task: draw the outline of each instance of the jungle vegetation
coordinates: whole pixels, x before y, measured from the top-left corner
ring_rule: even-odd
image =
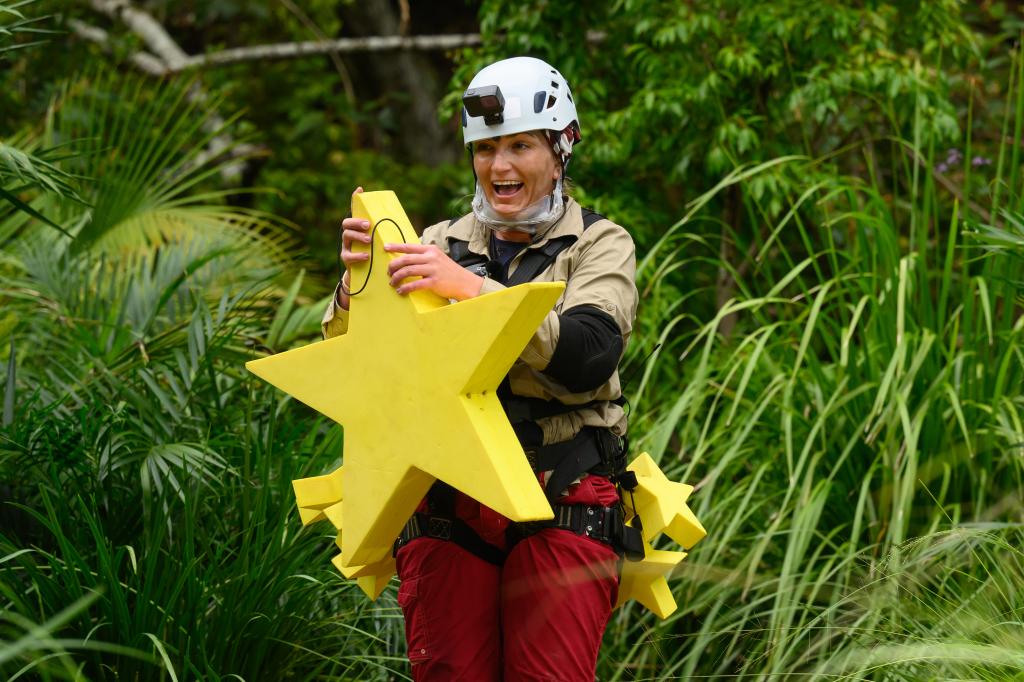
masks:
[[[392,586],[373,604],[330,566],[334,540],[325,529],[301,529],[289,481],[332,470],[342,460],[343,430],[246,373],[244,361],[315,340],[337,273],[337,230],[353,186],[395,190],[418,228],[464,210],[473,181],[458,139],[458,97],[473,71],[494,58],[527,53],[557,64],[575,89],[585,138],[570,169],[578,199],[630,229],[639,247],[640,319],[624,360],[634,452],[648,451],[670,476],[696,485],[690,504],[709,532],[670,579],[680,609],[663,623],[634,603],[613,614],[599,659],[599,679],[1006,680],[1024,677],[1024,75],[1022,6],[1015,0],[763,0],[472,1],[439,4],[412,0],[135,0],[0,0],[0,675],[11,680],[408,680],[401,616]],[[222,63],[194,59],[239,47],[341,38],[477,35],[452,48],[333,49],[289,60],[265,55]]]

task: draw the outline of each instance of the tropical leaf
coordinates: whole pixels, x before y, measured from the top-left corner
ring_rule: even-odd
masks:
[[[33,17],[26,17],[19,9],[35,3],[38,0],[21,0],[17,2],[0,2],[0,59],[4,58],[6,54],[14,51],[33,47],[43,44],[45,40],[37,40],[14,44],[13,39],[19,34],[42,35],[55,33],[55,31],[40,28],[40,24],[48,20],[49,16]]]
[[[53,131],[56,140],[84,139],[82,155],[68,164],[76,173],[97,179],[84,195],[91,208],[82,214],[75,244],[77,250],[98,249],[113,253],[152,249],[170,241],[198,238],[220,242],[251,244],[268,265],[282,264],[293,241],[290,227],[269,215],[227,204],[226,199],[238,191],[209,188],[224,167],[239,161],[230,155],[238,141],[223,147],[217,146],[237,117],[215,126],[213,112],[224,103],[217,97],[198,98],[192,82],[163,82],[155,85],[141,76],[132,77],[97,71],[69,84],[62,96]]]

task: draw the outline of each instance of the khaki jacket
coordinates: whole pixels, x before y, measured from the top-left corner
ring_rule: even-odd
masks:
[[[606,219],[599,220],[584,230],[581,208],[573,199],[569,199],[563,217],[529,245],[528,249],[542,249],[551,239],[571,235],[578,238],[574,243],[560,252],[553,264],[532,281],[565,281],[566,289],[509,372],[511,392],[520,396],[559,401],[568,405],[585,405],[597,401],[597,405],[538,420],[546,444],[564,441],[576,435],[583,426],[609,427],[620,436],[627,430],[624,409],[610,401],[622,395],[618,370],[600,387],[587,393],[573,393],[542,373],[553,355],[559,336],[559,313],[581,305],[593,306],[612,316],[621,331],[625,348],[632,331],[638,300],[638,293],[635,284],[635,249],[632,239],[625,229]],[[438,246],[448,254],[448,237],[466,241],[471,252],[489,257],[490,231],[469,214],[450,224],[446,221],[432,225],[423,232],[421,242]],[[328,338],[344,333],[347,328],[347,312],[337,307],[333,297],[323,318],[324,337]],[[493,292],[504,288],[503,284],[486,277],[480,294]],[[526,249],[509,264],[508,275],[512,276]]]

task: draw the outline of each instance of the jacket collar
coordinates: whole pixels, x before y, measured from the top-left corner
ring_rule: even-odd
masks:
[[[581,207],[573,198],[569,197],[565,202],[565,210],[561,218],[547,229],[544,233],[535,236],[528,249],[541,248],[553,239],[568,237],[573,237],[574,241],[583,235],[583,225]],[[468,242],[468,247],[471,252],[483,255],[489,255],[489,248],[491,231],[477,220],[471,212],[454,223],[448,231],[448,237]]]

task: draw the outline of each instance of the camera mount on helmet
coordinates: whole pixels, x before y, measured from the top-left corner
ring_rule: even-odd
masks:
[[[503,111],[505,104],[505,99],[498,85],[490,85],[466,89],[463,98],[463,102],[468,116],[475,117],[483,116],[486,125],[501,125],[504,121]]]

